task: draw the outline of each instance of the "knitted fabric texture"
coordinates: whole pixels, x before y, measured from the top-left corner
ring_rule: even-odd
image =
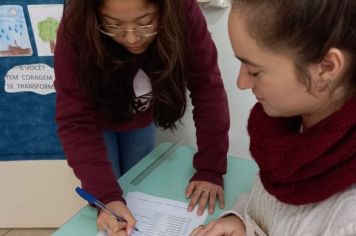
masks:
[[[248,123],[248,131],[251,138],[250,143],[250,150],[253,157],[259,166],[261,180],[266,190],[282,202],[295,205],[307,204],[324,200],[336,193],[345,189],[356,182],[356,96],[346,102],[342,108],[313,126],[300,133],[301,117],[282,118],[270,117],[265,113],[261,104],[257,103],[252,110],[250,116]]]

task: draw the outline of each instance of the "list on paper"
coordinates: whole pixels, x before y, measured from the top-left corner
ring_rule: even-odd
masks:
[[[205,210],[202,216],[197,216],[196,211],[190,212],[187,211],[188,204],[187,203],[154,196],[139,192],[129,192],[125,198],[128,207],[137,221],[136,227],[140,230],[138,231],[134,231],[132,235],[135,236],[182,236],[189,235],[193,229],[202,224],[203,224],[207,216],[207,210]],[[104,236],[105,232],[99,232],[98,236]]]

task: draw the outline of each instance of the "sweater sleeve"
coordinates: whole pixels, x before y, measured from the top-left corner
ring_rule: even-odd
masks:
[[[337,199],[337,203],[332,210],[328,216],[326,221],[326,225],[320,229],[324,232],[319,232],[320,235],[331,236],[345,236],[356,235],[356,187],[352,187],[354,188],[346,192],[340,197]]]
[[[232,214],[236,216],[241,219],[241,220],[245,225],[245,220],[244,216],[245,214],[245,210],[247,206],[250,195],[250,193],[243,193],[235,203],[234,207],[233,208],[222,213],[219,218],[227,216]]]
[[[187,35],[188,39],[187,46],[187,81],[193,106],[193,118],[195,122],[198,152],[195,155],[193,165],[197,171],[191,179],[191,181],[196,180],[201,180],[208,181],[223,186],[223,176],[226,172],[227,164],[228,136],[228,132],[230,124],[227,97],[221,77],[217,62],[217,51],[214,42],[213,42],[204,17],[196,0],[186,0],[187,24]]]
[[[78,73],[77,65],[78,61],[77,53],[72,45],[68,41],[64,33],[63,23],[59,29],[57,35],[57,40],[54,58],[55,80],[54,84],[56,91],[56,121],[58,125],[58,133],[69,165],[81,182],[83,188],[94,195],[105,204],[115,200],[124,201],[122,196],[123,192],[117,182],[106,154],[106,149],[103,137],[103,131],[96,118],[97,117],[88,100],[83,96],[79,90],[77,77]]]

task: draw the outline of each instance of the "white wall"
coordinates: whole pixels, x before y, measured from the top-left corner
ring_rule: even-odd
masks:
[[[249,140],[246,129],[249,112],[251,108],[256,101],[251,91],[242,91],[237,88],[236,83],[237,74],[239,70],[240,63],[235,58],[229,42],[227,27],[227,21],[229,10],[228,8],[223,9],[213,8],[206,9],[202,8],[204,14],[208,23],[208,27],[218,50],[219,58],[219,64],[225,87],[228,96],[230,112],[231,126],[229,134],[230,142],[229,155],[245,158],[250,158],[249,149],[248,151]],[[195,130],[191,111],[193,107],[190,104],[183,119],[184,124],[179,126],[177,131],[173,134],[169,131],[158,130],[156,142],[157,144],[165,141],[175,141],[182,138],[184,139],[184,143],[196,147]]]

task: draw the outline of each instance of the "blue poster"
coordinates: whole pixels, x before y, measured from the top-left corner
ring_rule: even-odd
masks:
[[[56,33],[63,11],[63,0],[2,0],[0,6],[0,161],[25,160],[45,160],[64,159],[64,154],[57,135],[55,120],[55,92],[53,83],[55,79],[53,67],[53,53],[55,45]]]

